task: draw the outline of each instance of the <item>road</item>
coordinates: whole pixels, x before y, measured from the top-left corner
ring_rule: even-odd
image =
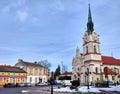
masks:
[[[51,94],[50,90],[50,86],[45,86],[47,87],[23,87],[9,88],[0,88],[0,94]],[[102,93],[100,94],[120,94],[120,92],[113,91],[115,92],[109,91],[102,91]],[[53,92],[53,94],[76,94],[74,93],[65,93]],[[97,94],[97,93],[96,92],[96,94]]]
[[[0,88],[0,94],[51,94],[50,89],[50,87],[48,86],[46,87],[23,87],[9,88]],[[61,94],[61,93],[55,92],[52,93],[55,94]],[[63,94],[74,94],[72,93],[62,93]]]

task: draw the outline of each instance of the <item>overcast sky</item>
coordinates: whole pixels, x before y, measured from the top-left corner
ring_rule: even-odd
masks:
[[[75,55],[77,45],[80,49],[81,54],[83,51],[83,46],[82,48],[83,42],[83,35],[86,29],[86,25],[88,17],[88,3],[90,2],[91,6],[92,16],[94,24],[96,30],[100,36],[101,50],[102,55],[106,55],[111,56],[111,53],[115,58],[120,58],[120,4],[120,0],[0,0],[0,64],[3,64],[12,65],[16,64],[18,59],[23,59],[24,61],[35,62],[33,61],[38,61],[46,59],[50,62],[52,63],[52,65],[51,69],[53,70],[63,61],[64,64],[67,65],[69,70],[71,70],[72,60],[72,59]]]

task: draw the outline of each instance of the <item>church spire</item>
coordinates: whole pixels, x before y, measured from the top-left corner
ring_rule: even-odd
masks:
[[[88,18],[87,26],[87,30],[88,34],[92,34],[92,33],[94,29],[93,30],[94,25],[92,21],[92,17],[91,13],[90,4],[89,5]]]

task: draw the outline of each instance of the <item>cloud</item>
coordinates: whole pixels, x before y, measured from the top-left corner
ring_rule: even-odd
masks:
[[[20,22],[24,22],[28,17],[28,13],[25,11],[18,11],[17,14],[17,18],[18,18]]]

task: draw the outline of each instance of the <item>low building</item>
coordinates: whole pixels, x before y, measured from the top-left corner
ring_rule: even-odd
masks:
[[[66,72],[68,71],[65,72],[60,75],[59,74],[59,79],[71,80],[72,78],[72,72]]]
[[[23,70],[27,72],[27,82],[30,83],[34,84],[40,82],[47,82],[48,73],[48,69],[47,68],[42,66],[36,62],[32,63],[33,62],[28,62],[24,61],[21,59],[19,59],[17,64],[14,65],[23,69]]]
[[[0,86],[2,86],[8,83],[15,83],[13,84],[20,83],[26,83],[26,81],[27,75],[26,77],[27,74],[28,73],[18,67],[16,67],[5,65],[0,65]]]

